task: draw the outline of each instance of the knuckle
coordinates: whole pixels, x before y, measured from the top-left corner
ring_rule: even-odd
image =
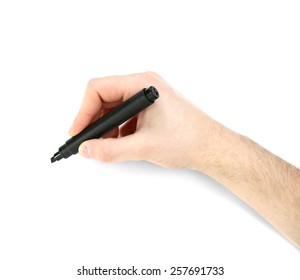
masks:
[[[90,89],[94,89],[95,87],[96,81],[97,83],[97,78],[93,78],[89,80],[87,84],[87,88]]]
[[[147,71],[143,73],[144,76],[146,80],[155,81],[160,79],[160,75],[153,71]]]

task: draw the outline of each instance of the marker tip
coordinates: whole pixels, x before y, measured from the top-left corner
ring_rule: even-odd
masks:
[[[62,157],[59,151],[58,152],[57,151],[51,159],[51,163],[55,163],[53,162],[58,161],[61,159],[62,159]]]

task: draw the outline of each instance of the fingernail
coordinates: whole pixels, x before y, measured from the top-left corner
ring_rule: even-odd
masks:
[[[88,148],[86,145],[82,145],[79,147],[79,151],[80,155],[86,158],[90,158]]]

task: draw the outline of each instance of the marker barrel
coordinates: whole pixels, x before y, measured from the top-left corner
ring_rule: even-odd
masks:
[[[100,138],[112,130],[133,117],[146,108],[153,104],[155,100],[159,97],[158,91],[152,86],[148,87],[150,88],[145,88],[140,91],[131,97],[123,103],[90,125],[77,135],[71,138],[63,145],[59,149],[60,158],[67,158],[74,154],[77,154],[79,146],[85,141],[91,139],[95,139]]]

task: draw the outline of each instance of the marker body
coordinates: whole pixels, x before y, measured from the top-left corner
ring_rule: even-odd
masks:
[[[159,97],[158,91],[152,86],[146,89],[143,89],[131,97],[123,103],[110,112],[106,114],[102,117],[90,125],[77,135],[69,139],[65,144],[60,147],[58,152],[51,158],[51,162],[54,162],[63,158],[67,158],[74,154],[77,154],[79,146],[86,140],[100,138],[112,130],[128,120],[146,108],[153,104],[155,100]]]

